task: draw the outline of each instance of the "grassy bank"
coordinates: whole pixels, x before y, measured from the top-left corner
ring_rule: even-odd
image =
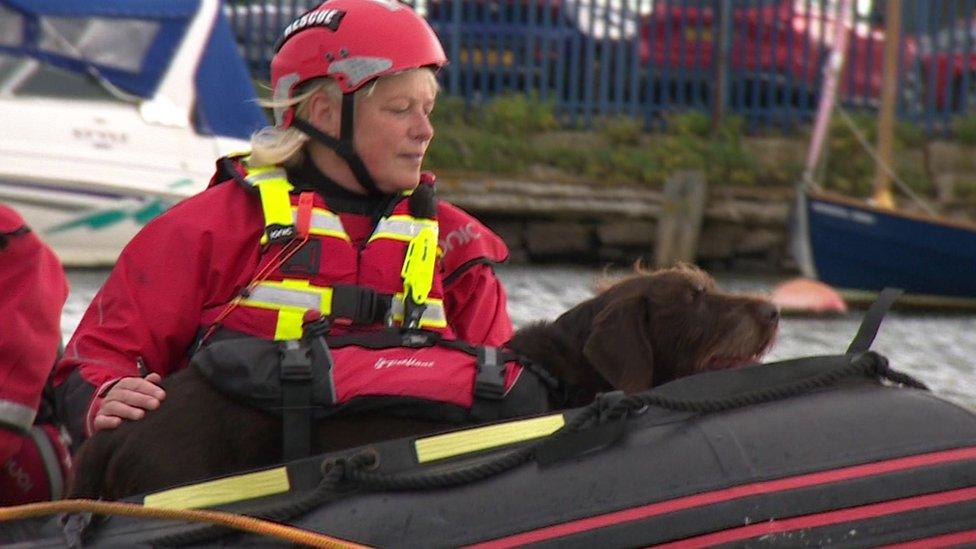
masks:
[[[441,97],[433,114],[437,134],[428,154],[427,168],[443,172],[479,172],[529,179],[584,181],[609,184],[626,183],[660,187],[672,172],[679,169],[702,169],[711,185],[750,187],[789,187],[800,177],[809,135],[808,130],[792,135],[773,134],[744,137],[742,120],[731,116],[714,132],[707,114],[694,112],[672,116],[667,133],[645,133],[639,120],[624,117],[599,120],[593,131],[575,131],[560,125],[551,105],[519,95],[496,98],[477,106],[466,106],[459,98]],[[923,131],[903,122],[896,129],[893,168],[903,181],[919,195],[934,200],[976,200],[976,177],[953,177],[948,197],[940,178],[947,160],[934,160]],[[871,158],[858,143],[854,133],[836,116],[828,137],[820,179],[829,188],[860,197],[869,194],[875,168]],[[953,145],[962,156],[972,156],[972,142],[976,142],[976,120],[963,119],[956,133],[961,143]],[[854,122],[870,144],[876,141],[876,116],[869,114],[854,114]],[[959,166],[965,174],[971,167]]]

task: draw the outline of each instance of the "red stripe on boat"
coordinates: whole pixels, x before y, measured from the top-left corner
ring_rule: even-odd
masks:
[[[976,487],[967,488],[855,507],[781,520],[773,520],[753,525],[736,528],[665,544],[654,546],[662,549],[702,547],[731,542],[767,535],[783,533],[867,519],[966,501],[976,500]]]
[[[732,487],[650,504],[546,527],[476,544],[468,547],[482,549],[512,547],[543,541],[664,514],[756,495],[767,494],[906,470],[928,466],[976,458],[976,446],[958,449],[923,454],[785,478]],[[956,494],[959,490],[935,495]],[[976,488],[962,490],[971,490],[976,498]],[[918,498],[907,498],[914,501]]]
[[[915,540],[908,542],[884,546],[880,549],[913,549],[940,548],[958,546],[964,544],[971,544],[976,542],[976,530],[969,530],[967,531],[947,534]]]

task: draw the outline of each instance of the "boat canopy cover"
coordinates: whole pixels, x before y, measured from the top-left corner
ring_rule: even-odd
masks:
[[[87,0],[83,2],[65,2],[61,0],[0,0],[0,53],[33,58],[61,69],[97,76],[125,93],[145,99],[153,97],[176,54],[190,24],[201,7],[201,0]],[[265,125],[267,121],[257,103],[251,80],[222,11],[217,14],[199,58],[194,79],[196,99],[192,115],[198,133],[247,139],[253,131]]]

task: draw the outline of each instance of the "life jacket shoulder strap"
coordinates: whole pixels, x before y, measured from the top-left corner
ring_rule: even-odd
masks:
[[[292,214],[292,207],[289,194],[295,188],[288,180],[287,173],[284,169],[277,166],[262,166],[247,169],[245,180],[248,185],[257,189],[260,196],[265,225],[265,230],[261,240],[261,244],[285,242],[295,237],[297,233],[296,223]]]

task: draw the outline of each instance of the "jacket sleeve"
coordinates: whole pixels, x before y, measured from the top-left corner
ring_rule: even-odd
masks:
[[[505,261],[509,251],[501,238],[467,213],[452,205],[440,202],[438,216],[441,231],[439,245],[443,254],[441,266],[444,286],[444,301],[448,322],[459,339],[475,344],[498,346],[503,344],[511,338],[513,330],[507,307],[507,299],[505,289],[494,273],[493,265]]]
[[[468,269],[445,286],[445,307],[450,324],[460,339],[474,344],[496,346],[500,346],[511,339],[513,332],[512,324],[507,309],[507,299],[505,289],[494,273],[490,265],[484,264],[477,264]]]
[[[197,336],[202,310],[227,302],[245,284],[256,263],[262,218],[259,203],[234,184],[221,184],[178,204],[145,226],[124,249],[110,275],[89,306],[58,364],[54,381],[58,413],[77,441],[91,434],[91,422],[105,392],[120,378],[155,372],[165,376],[186,366],[191,345]]]
[[[0,317],[3,326],[0,330],[0,466],[16,451],[21,440],[11,432],[26,433],[33,423],[40,403],[42,390],[53,368],[61,343],[60,317],[68,292],[68,284],[60,262],[52,250],[24,225],[22,218],[10,208],[0,205],[0,286],[2,293],[0,300]]]

